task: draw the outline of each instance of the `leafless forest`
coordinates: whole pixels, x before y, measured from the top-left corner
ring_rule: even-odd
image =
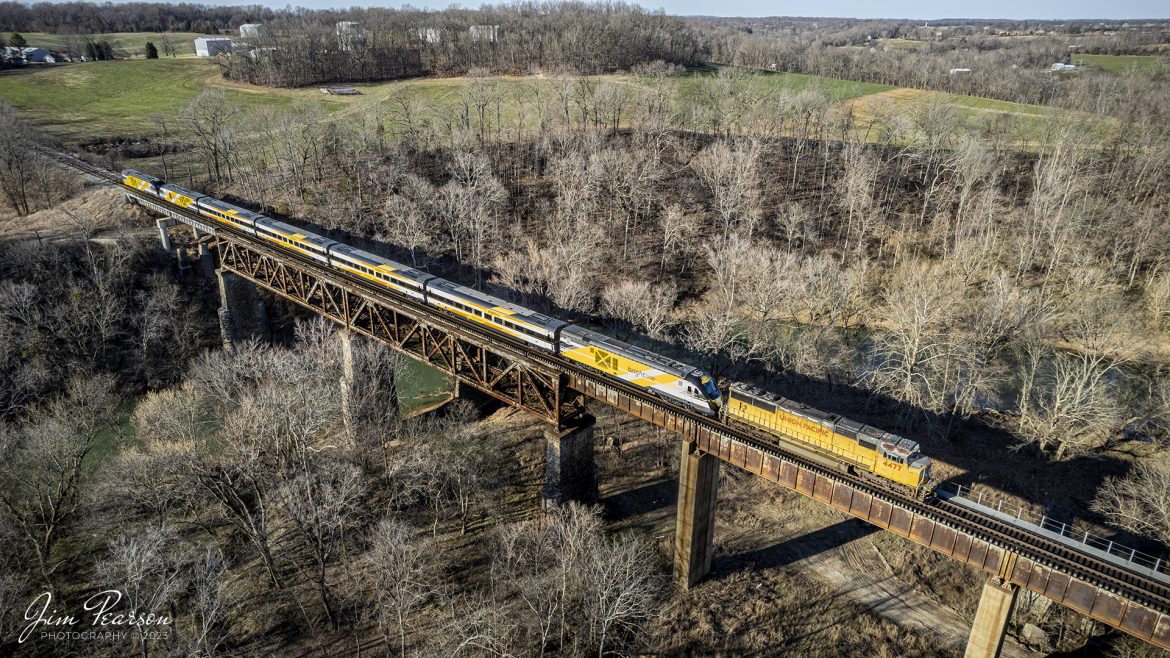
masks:
[[[177,113],[156,113],[141,133],[86,154],[111,169],[130,164],[553,314],[602,326],[614,335],[705,367],[723,382],[741,381],[917,439],[942,477],[1006,497],[1159,555],[1170,540],[1170,163],[1170,28],[1090,23],[955,22],[925,28],[914,22],[674,18],[621,5],[559,4],[534,16],[527,5],[448,12],[274,12],[256,8],[164,18],[127,4],[111,29],[176,29],[206,21],[208,31],[269,19],[272,56],[225,62],[225,77],[281,87],[336,79],[362,56],[401,68],[353,73],[357,80],[422,74],[462,76],[455,103],[404,86],[356,114],[334,116],[312,101],[256,109],[210,89]],[[30,152],[38,131],[0,102],[0,652],[26,655],[683,655],[714,652],[813,653],[833,641],[843,655],[959,655],[963,650],[834,599],[812,575],[728,559],[696,594],[673,592],[660,529],[617,503],[539,513],[544,444],[537,423],[487,404],[458,400],[431,414],[405,419],[389,404],[404,376],[402,357],[289,309],[274,311],[277,341],[220,350],[213,282],[175,272],[144,212],[119,205],[115,193],[87,188]],[[48,590],[65,610],[116,584],[134,609],[171,615],[167,634],[87,643],[16,644],[30,600]],[[670,477],[678,465],[673,438],[598,410],[603,495]],[[939,557],[888,537],[872,540],[885,569],[970,620],[976,577]],[[1044,629],[1037,653],[1084,648],[1118,656],[1158,655],[1153,650],[1037,600],[1020,604],[1012,626]],[[766,529],[776,519],[752,501],[764,500],[787,520],[842,521],[725,472],[720,533],[734,521]],[[838,81],[859,81],[1059,108],[1039,121],[969,112],[947,95],[842,97]],[[1086,53],[1163,55],[1150,69],[1061,75],[1043,69],[1068,57],[1070,38]],[[89,5],[20,6],[0,4],[0,28],[47,29]],[[317,57],[338,19],[367,25],[364,51]],[[486,23],[500,26],[499,41],[417,42],[421,27],[456,33]],[[817,600],[846,623],[812,631],[791,620]],[[768,84],[774,71],[824,76],[823,81]],[[874,39],[922,42],[912,50],[867,46]],[[341,378],[345,358],[359,375]]]

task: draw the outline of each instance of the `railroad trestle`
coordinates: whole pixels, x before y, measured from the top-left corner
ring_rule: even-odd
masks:
[[[572,364],[433,313],[412,300],[374,292],[303,257],[281,252],[228,230],[217,230],[208,240],[215,242],[222,266],[279,296],[331,319],[350,330],[384,342],[399,351],[456,377],[459,381],[560,428],[570,427],[581,416],[588,397],[677,433],[698,453],[709,455],[979,569],[996,579],[1031,591],[1162,648],[1170,649],[1170,593],[1162,584],[1122,570],[987,517],[965,516],[960,510],[899,497],[804,458],[753,433],[668,404],[640,390]],[[199,230],[206,226],[200,216],[165,207],[132,189],[126,195]],[[51,156],[98,179],[103,171],[69,156],[46,151]],[[117,177],[104,176],[115,185]]]
[[[453,324],[412,312],[404,300],[394,305],[378,296],[330,276],[307,264],[282,258],[259,247],[223,237],[221,233],[216,239],[221,266],[256,283],[275,294],[337,322],[347,329],[381,341],[408,356],[432,366],[497,399],[540,418],[561,429],[572,425],[584,408],[583,394],[568,389],[564,376],[556,369],[535,364],[505,346],[490,343],[481,335],[470,335]]]

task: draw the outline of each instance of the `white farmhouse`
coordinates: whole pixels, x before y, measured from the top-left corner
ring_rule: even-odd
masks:
[[[232,48],[232,40],[227,37],[199,37],[194,40],[195,45],[196,55],[200,57],[211,57],[223,53],[230,53]]]
[[[239,36],[244,39],[253,38],[259,38],[262,26],[262,24],[241,24],[239,27]]]

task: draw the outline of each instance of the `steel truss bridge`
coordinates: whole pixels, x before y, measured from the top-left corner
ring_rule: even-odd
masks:
[[[42,153],[96,181],[113,184],[134,201],[207,234],[217,250],[221,267],[249,280],[278,296],[327,317],[349,330],[366,335],[457,378],[461,382],[559,428],[571,427],[589,398],[676,433],[697,453],[711,456],[985,572],[1002,584],[1025,589],[1164,649],[1170,649],[1170,588],[1158,579],[1143,575],[1018,526],[941,500],[929,504],[882,488],[868,481],[826,467],[768,436],[683,409],[628,385],[434,309],[238,231],[215,225],[202,217],[121,185],[119,175],[47,148]]]

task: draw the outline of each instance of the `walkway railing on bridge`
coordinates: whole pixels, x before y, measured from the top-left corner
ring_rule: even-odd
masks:
[[[947,483],[939,486],[935,493],[941,498],[976,508],[986,514],[1010,521],[1056,540],[1112,562],[1158,578],[1170,584],[1170,562],[1165,558],[1147,554],[1108,538],[1097,535],[1088,530],[1078,529],[1074,525],[1043,515],[1038,518],[1031,509],[994,497],[956,483]]]

